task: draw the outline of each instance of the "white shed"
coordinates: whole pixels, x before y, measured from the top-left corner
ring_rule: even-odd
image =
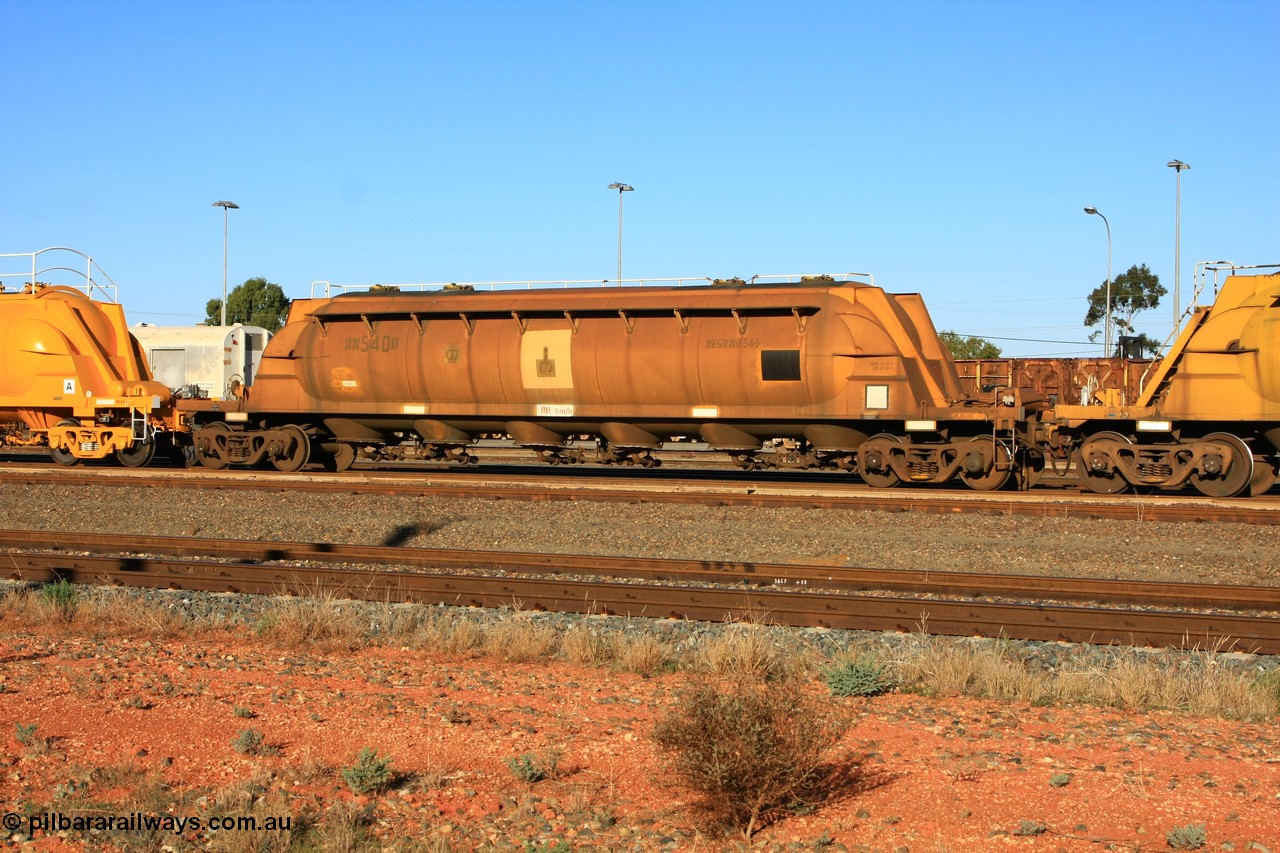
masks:
[[[219,399],[228,398],[236,384],[251,386],[261,359],[263,349],[272,334],[266,328],[237,324],[229,326],[155,326],[139,324],[129,329],[137,340],[155,378],[183,396],[198,396]]]

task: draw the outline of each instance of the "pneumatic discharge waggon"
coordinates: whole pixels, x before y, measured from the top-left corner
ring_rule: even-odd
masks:
[[[1217,266],[1212,268],[1215,302],[1195,309],[1163,359],[1147,367],[1134,399],[1119,391],[1053,397],[1013,384],[990,383],[966,389],[918,294],[890,294],[861,275],[717,280],[694,286],[482,290],[463,285],[411,291],[383,287],[293,302],[287,324],[267,345],[252,392],[237,401],[178,400],[178,429],[190,430],[197,459],[211,468],[268,461],[280,470],[297,470],[314,461],[342,470],[359,458],[417,458],[471,462],[478,439],[502,437],[552,463],[589,462],[653,465],[655,452],[673,439],[695,439],[749,467],[831,468],[854,472],[874,487],[960,481],[977,490],[1033,486],[1048,466],[1074,466],[1087,489],[1108,495],[1135,487],[1176,489],[1188,485],[1215,498],[1263,493],[1274,484],[1280,438],[1280,274],[1270,267]]]
[[[1194,308],[1161,361],[1127,367],[1122,388],[1060,376],[1054,394],[1023,386],[1015,371],[963,377],[940,339],[920,295],[888,293],[863,274],[700,281],[697,285],[496,289],[464,285],[371,288],[293,302],[287,323],[262,350],[255,379],[223,397],[177,396],[155,380],[117,305],[68,288],[38,284],[34,264],[29,282],[0,293],[0,419],[23,426],[5,442],[44,442],[63,465],[111,456],[127,465],[148,464],[159,452],[214,469],[265,464],[289,472],[314,464],[342,471],[358,459],[474,461],[480,441],[500,439],[549,463],[657,464],[656,452],[677,440],[723,452],[745,468],[835,469],[854,473],[874,487],[961,481],[973,489],[1030,488],[1047,469],[1075,470],[1086,488],[1099,493],[1191,487],[1213,497],[1259,494],[1273,486],[1280,443],[1280,275],[1276,267],[1203,265],[1201,295],[1213,270],[1214,303]]]
[[[31,253],[0,255],[0,259],[30,268],[19,273],[0,273],[0,439],[0,445],[44,445],[58,463],[73,464],[81,460],[112,458],[132,467],[149,464],[159,448],[178,454],[190,439],[185,435],[176,441],[171,429],[175,423],[169,388],[153,379],[136,341],[127,330],[122,306],[110,298],[117,288],[90,256],[76,250],[57,247]],[[51,285],[37,280],[43,273],[66,270],[81,275],[79,286]],[[51,256],[61,260],[69,254],[85,268],[57,266],[41,269]]]

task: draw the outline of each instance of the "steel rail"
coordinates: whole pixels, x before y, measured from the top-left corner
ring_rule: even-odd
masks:
[[[1214,608],[1280,612],[1280,586],[1230,585],[1152,581],[1139,584],[1121,580],[954,571],[941,572],[842,566],[756,563],[741,561],[693,560],[316,543],[227,540],[194,540],[176,537],[0,530],[0,549],[58,550],[102,554],[137,553],[206,557],[253,562],[293,561],[404,566],[438,569],[477,568],[512,573],[599,575],[664,581],[817,588],[850,591],[890,591],[920,595],[998,597],[1044,601],[1088,601],[1182,608]]]
[[[1280,525],[1280,506],[1257,506],[1258,498],[1217,501],[1189,496],[1162,501],[1143,496],[1065,496],[1059,493],[959,493],[949,496],[903,489],[891,493],[860,491],[840,491],[842,484],[821,487],[831,491],[815,491],[814,485],[759,481],[712,484],[705,482],[663,483],[660,491],[648,480],[645,488],[584,486],[567,488],[563,480],[545,485],[426,481],[406,475],[375,479],[366,472],[324,475],[239,472],[212,474],[201,471],[168,470],[143,473],[113,471],[0,469],[0,483],[22,485],[85,485],[145,488],[151,487],[318,492],[339,492],[349,494],[480,498],[531,501],[579,501],[802,508],[946,514],[977,513],[995,515],[1139,521],[1183,521]]]
[[[70,582],[255,594],[330,595],[361,600],[494,608],[511,607],[530,610],[713,621],[732,619],[734,614],[765,613],[770,623],[787,626],[877,631],[923,632],[964,636],[1005,636],[1013,639],[1188,648],[1231,649],[1264,654],[1280,653],[1280,619],[1171,611],[1143,611],[1032,604],[981,603],[824,593],[808,593],[558,579],[495,577],[289,566],[283,567],[164,558],[9,554],[4,558],[12,574],[26,581],[47,582],[62,578]]]

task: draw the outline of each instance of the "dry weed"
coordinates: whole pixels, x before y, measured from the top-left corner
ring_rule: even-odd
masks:
[[[329,853],[357,853],[367,848],[371,840],[369,828],[373,821],[373,801],[363,806],[352,800],[337,800],[325,813],[316,830],[318,848]]]
[[[311,745],[303,745],[298,755],[297,761],[289,769],[289,780],[296,783],[309,784],[333,776],[336,769],[319,758]]]
[[[24,627],[48,627],[56,625],[64,626],[74,620],[74,610],[69,611],[65,606],[47,597],[41,596],[37,587],[23,584],[19,585],[10,585],[0,600],[0,619],[13,622]]]
[[[748,622],[729,626],[719,633],[705,638],[697,645],[694,667],[722,676],[754,681],[763,681],[777,678],[786,672],[790,664],[790,658],[779,646],[768,627]]]
[[[167,638],[195,633],[200,627],[179,610],[159,603],[132,599],[123,607],[110,593],[83,595],[71,584],[69,597],[56,597],[45,593],[49,586],[12,585],[0,597],[0,621],[12,621],[24,627],[47,629],[54,626],[77,631],[90,631],[100,635],[149,636]]]
[[[424,608],[419,605],[384,601],[371,606],[369,638],[385,643],[410,644],[418,637],[425,619]]]
[[[716,823],[737,828],[749,842],[755,831],[791,803],[815,804],[838,792],[836,767],[825,763],[827,754],[840,740],[851,722],[837,707],[806,696],[797,679],[766,686],[759,682],[749,686],[728,678],[724,684],[700,684],[682,693],[666,716],[655,727],[654,738],[669,757],[674,770],[700,795],[702,807]],[[845,766],[850,780],[852,767]]]
[[[561,651],[566,659],[576,664],[590,666],[604,666],[616,660],[618,647],[613,637],[584,622],[579,622],[565,631],[561,640]]]
[[[626,635],[619,634],[614,637],[614,658],[618,667],[624,671],[642,675],[655,675],[667,669],[672,663],[674,656],[673,648],[667,643],[650,634]]]
[[[1261,687],[1258,679],[1251,674],[1229,669],[1219,664],[1216,651],[1206,650],[1189,657],[1179,656],[1169,659],[1130,652],[1119,655],[1106,667],[1093,666],[1068,669],[1059,675],[1055,697],[1063,702],[1083,702],[1129,709],[1161,709],[1182,711],[1202,715],[1241,719],[1255,719],[1273,717],[1280,712],[1280,696]]]
[[[547,659],[556,653],[559,646],[559,634],[553,627],[539,624],[532,613],[525,611],[517,611],[490,629],[485,636],[485,649],[489,655],[511,662],[529,662]]]
[[[222,818],[253,818],[252,829],[243,824],[232,830],[222,830],[211,834],[211,848],[228,853],[284,853],[298,848],[298,840],[307,834],[305,822],[300,816],[292,815],[288,798],[281,790],[272,790],[252,797],[224,803],[219,813]],[[267,829],[268,820],[282,821],[288,820],[288,828]]]
[[[260,635],[283,646],[294,649],[351,649],[357,647],[365,638],[363,622],[356,614],[356,609],[347,601],[326,593],[315,596],[282,599],[269,611],[257,628]]]
[[[895,680],[902,688],[931,695],[965,695],[1041,704],[1049,702],[1091,704],[1130,709],[1169,709],[1201,715],[1243,719],[1270,719],[1280,712],[1280,693],[1252,674],[1221,666],[1216,648],[1194,654],[1166,656],[1145,654],[1136,651],[1120,652],[1101,664],[1095,660],[1070,665],[1055,671],[1042,670],[1021,659],[1011,645],[1002,641],[977,646],[966,640],[927,637],[886,656]]]
[[[463,618],[452,623],[441,645],[442,650],[458,654],[479,654],[486,646],[488,627],[473,619]]]

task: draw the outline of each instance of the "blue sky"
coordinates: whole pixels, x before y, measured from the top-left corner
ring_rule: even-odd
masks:
[[[1082,324],[1086,294],[1106,277],[1106,230],[1081,208],[1095,204],[1111,221],[1114,275],[1144,262],[1173,290],[1176,158],[1192,165],[1182,176],[1182,292],[1189,297],[1195,262],[1280,263],[1280,77],[1274,62],[1280,6],[1272,0],[1204,3],[568,2],[0,2],[0,22],[8,36],[0,70],[8,117],[0,134],[0,253],[68,245],[91,253],[117,283],[131,323],[195,324],[222,287],[223,212],[210,203],[231,199],[229,280],[264,275],[294,297],[307,296],[314,280],[354,283],[613,278],[616,272],[617,195],[606,184],[620,180],[636,187],[625,199],[624,274],[626,278],[869,271],[886,290],[923,293],[939,327],[991,337],[1013,355],[1095,354]],[[1168,300],[1138,326],[1162,339],[1173,323]]]

